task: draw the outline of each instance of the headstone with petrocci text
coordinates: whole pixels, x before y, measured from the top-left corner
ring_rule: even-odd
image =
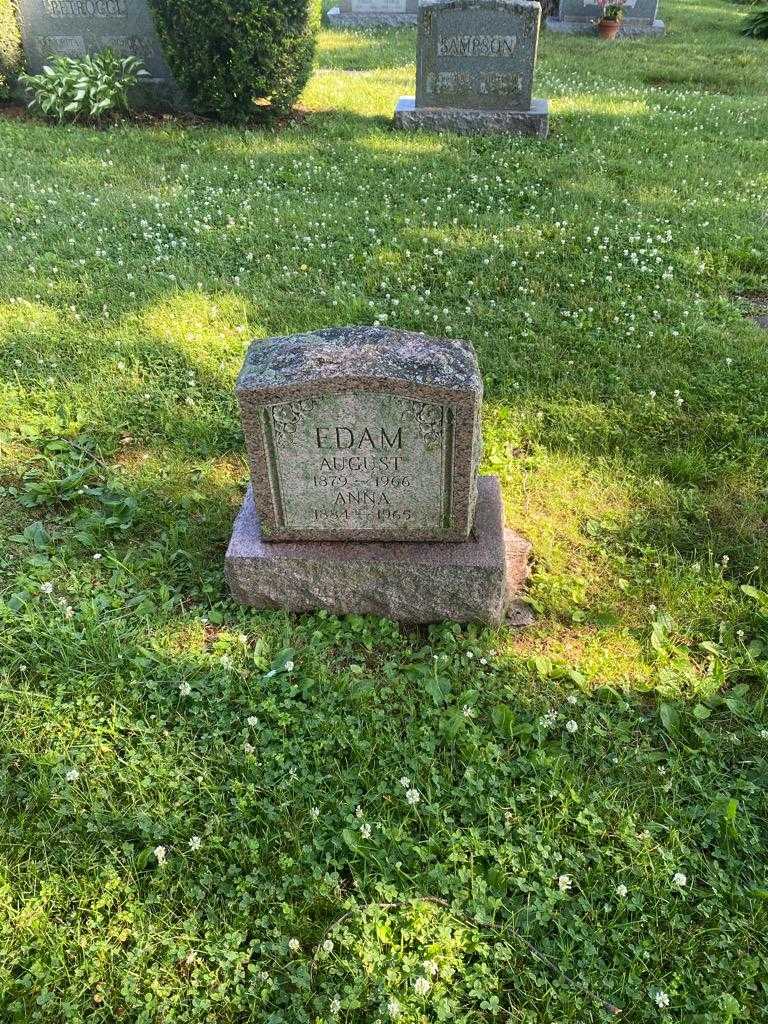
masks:
[[[76,58],[110,49],[120,56],[134,56],[140,58],[148,72],[134,98],[138,105],[158,109],[184,107],[185,103],[167,65],[146,0],[18,0],[18,12],[27,68],[31,74],[38,74],[51,57],[64,56]]]

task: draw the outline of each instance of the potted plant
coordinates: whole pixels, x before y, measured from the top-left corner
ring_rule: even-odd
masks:
[[[597,23],[598,33],[601,39],[614,39],[619,32],[624,15],[624,0],[598,0],[599,5],[602,9],[602,14]]]

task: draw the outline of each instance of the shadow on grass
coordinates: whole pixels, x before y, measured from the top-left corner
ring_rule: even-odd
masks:
[[[758,416],[762,401],[761,351],[744,325],[733,331],[729,349],[756,372],[748,399],[712,377],[710,363],[723,357],[722,319],[675,337],[660,324],[651,356],[611,326],[639,277],[627,272],[617,289],[605,289],[602,254],[562,243],[543,211],[549,194],[566,190],[574,207],[602,212],[607,173],[622,199],[610,211],[630,234],[641,223],[675,223],[680,196],[664,178],[640,182],[632,170],[647,133],[613,132],[652,116],[634,99],[621,99],[619,112],[600,111],[598,101],[574,99],[572,108],[558,115],[551,143],[382,132],[383,118],[351,113],[314,113],[309,126],[283,133],[168,130],[146,135],[140,163],[120,165],[131,139],[116,133],[108,139],[116,169],[110,172],[108,202],[81,213],[72,253],[40,250],[40,277],[54,276],[53,301],[3,307],[0,318],[3,345],[19,361],[22,386],[42,394],[52,359],[67,367],[57,400],[81,407],[89,431],[106,442],[128,433],[171,479],[161,483],[135,467],[120,475],[160,534],[179,508],[196,524],[189,540],[196,564],[220,567],[226,536],[244,479],[242,438],[231,388],[248,338],[317,328],[335,322],[370,322],[384,280],[397,273],[403,295],[410,285],[448,295],[457,311],[470,299],[476,309],[464,333],[476,346],[486,378],[489,403],[515,415],[523,433],[540,452],[571,458],[589,481],[598,462],[626,482],[631,519],[614,531],[614,544],[642,562],[641,550],[657,544],[695,561],[706,549],[731,552],[734,568],[762,563],[764,501],[757,486],[738,466],[751,446],[748,428],[730,413],[735,396],[749,416]],[[35,129],[35,146],[46,154],[48,172],[96,193],[104,183],[103,138],[85,135],[82,148],[51,148],[46,129]],[[585,511],[575,487],[569,499],[535,529],[572,531],[581,545],[575,562],[612,589],[621,574],[585,529]],[[575,136],[586,127],[622,143],[603,152],[601,175],[589,175],[560,156],[556,135]],[[93,237],[124,217],[123,266],[92,251]],[[659,411],[644,395],[682,384],[695,396],[692,409]],[[488,174],[522,186],[507,196],[503,215],[480,199]],[[307,227],[322,215],[323,264],[304,274]],[[402,326],[441,334],[444,320],[433,311],[403,314]],[[40,288],[16,262],[5,282],[10,294],[27,295]],[[340,215],[353,199],[367,230],[351,242]],[[169,173],[158,183],[147,171],[157,163],[176,169],[194,152],[194,176]],[[159,226],[177,246],[173,260],[155,263]],[[189,463],[196,463],[206,483],[190,487],[203,496],[185,505]],[[561,311],[574,306],[598,310],[589,324],[571,325]],[[424,200],[435,209],[432,224],[409,223]],[[233,279],[243,264],[255,268],[247,287],[236,292]],[[215,479],[214,465],[224,459],[240,466],[224,481]],[[719,215],[718,196],[698,209],[700,217]],[[316,186],[296,174],[295,166],[316,167]],[[275,210],[282,219],[280,231],[261,232]],[[515,429],[499,426],[498,443],[515,442]],[[139,297],[128,298],[125,274],[131,268]],[[371,192],[360,199],[349,186],[368,179]],[[509,230],[507,248],[495,250],[489,240]],[[678,259],[694,259],[693,242],[675,251]],[[136,197],[134,183],[145,175],[152,188]],[[242,213],[242,199],[253,191],[255,212]],[[76,301],[84,320],[71,319],[65,304]],[[549,252],[546,265],[532,263],[536,247]],[[375,237],[389,233],[394,219],[400,231],[385,244]],[[648,290],[648,303],[661,303],[665,292]],[[674,492],[653,488],[655,478],[663,478]],[[162,577],[170,585],[177,567],[170,563]],[[105,302],[113,309],[109,324],[100,317]],[[336,122],[342,128],[338,141],[327,133]],[[616,590],[613,608],[620,615],[623,600]],[[514,271],[511,254],[524,264]]]

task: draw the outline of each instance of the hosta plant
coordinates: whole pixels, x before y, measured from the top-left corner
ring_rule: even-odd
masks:
[[[28,108],[60,123],[66,120],[85,119],[97,122],[116,110],[129,111],[128,93],[147,72],[141,60],[133,56],[120,57],[108,49],[98,54],[77,59],[66,57],[54,57],[39,75],[21,75],[19,81],[33,94]]]

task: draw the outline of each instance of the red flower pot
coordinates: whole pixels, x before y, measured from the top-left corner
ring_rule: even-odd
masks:
[[[597,25],[599,37],[606,40],[611,40],[615,38],[620,30],[621,24],[620,20],[610,19],[601,19]]]

